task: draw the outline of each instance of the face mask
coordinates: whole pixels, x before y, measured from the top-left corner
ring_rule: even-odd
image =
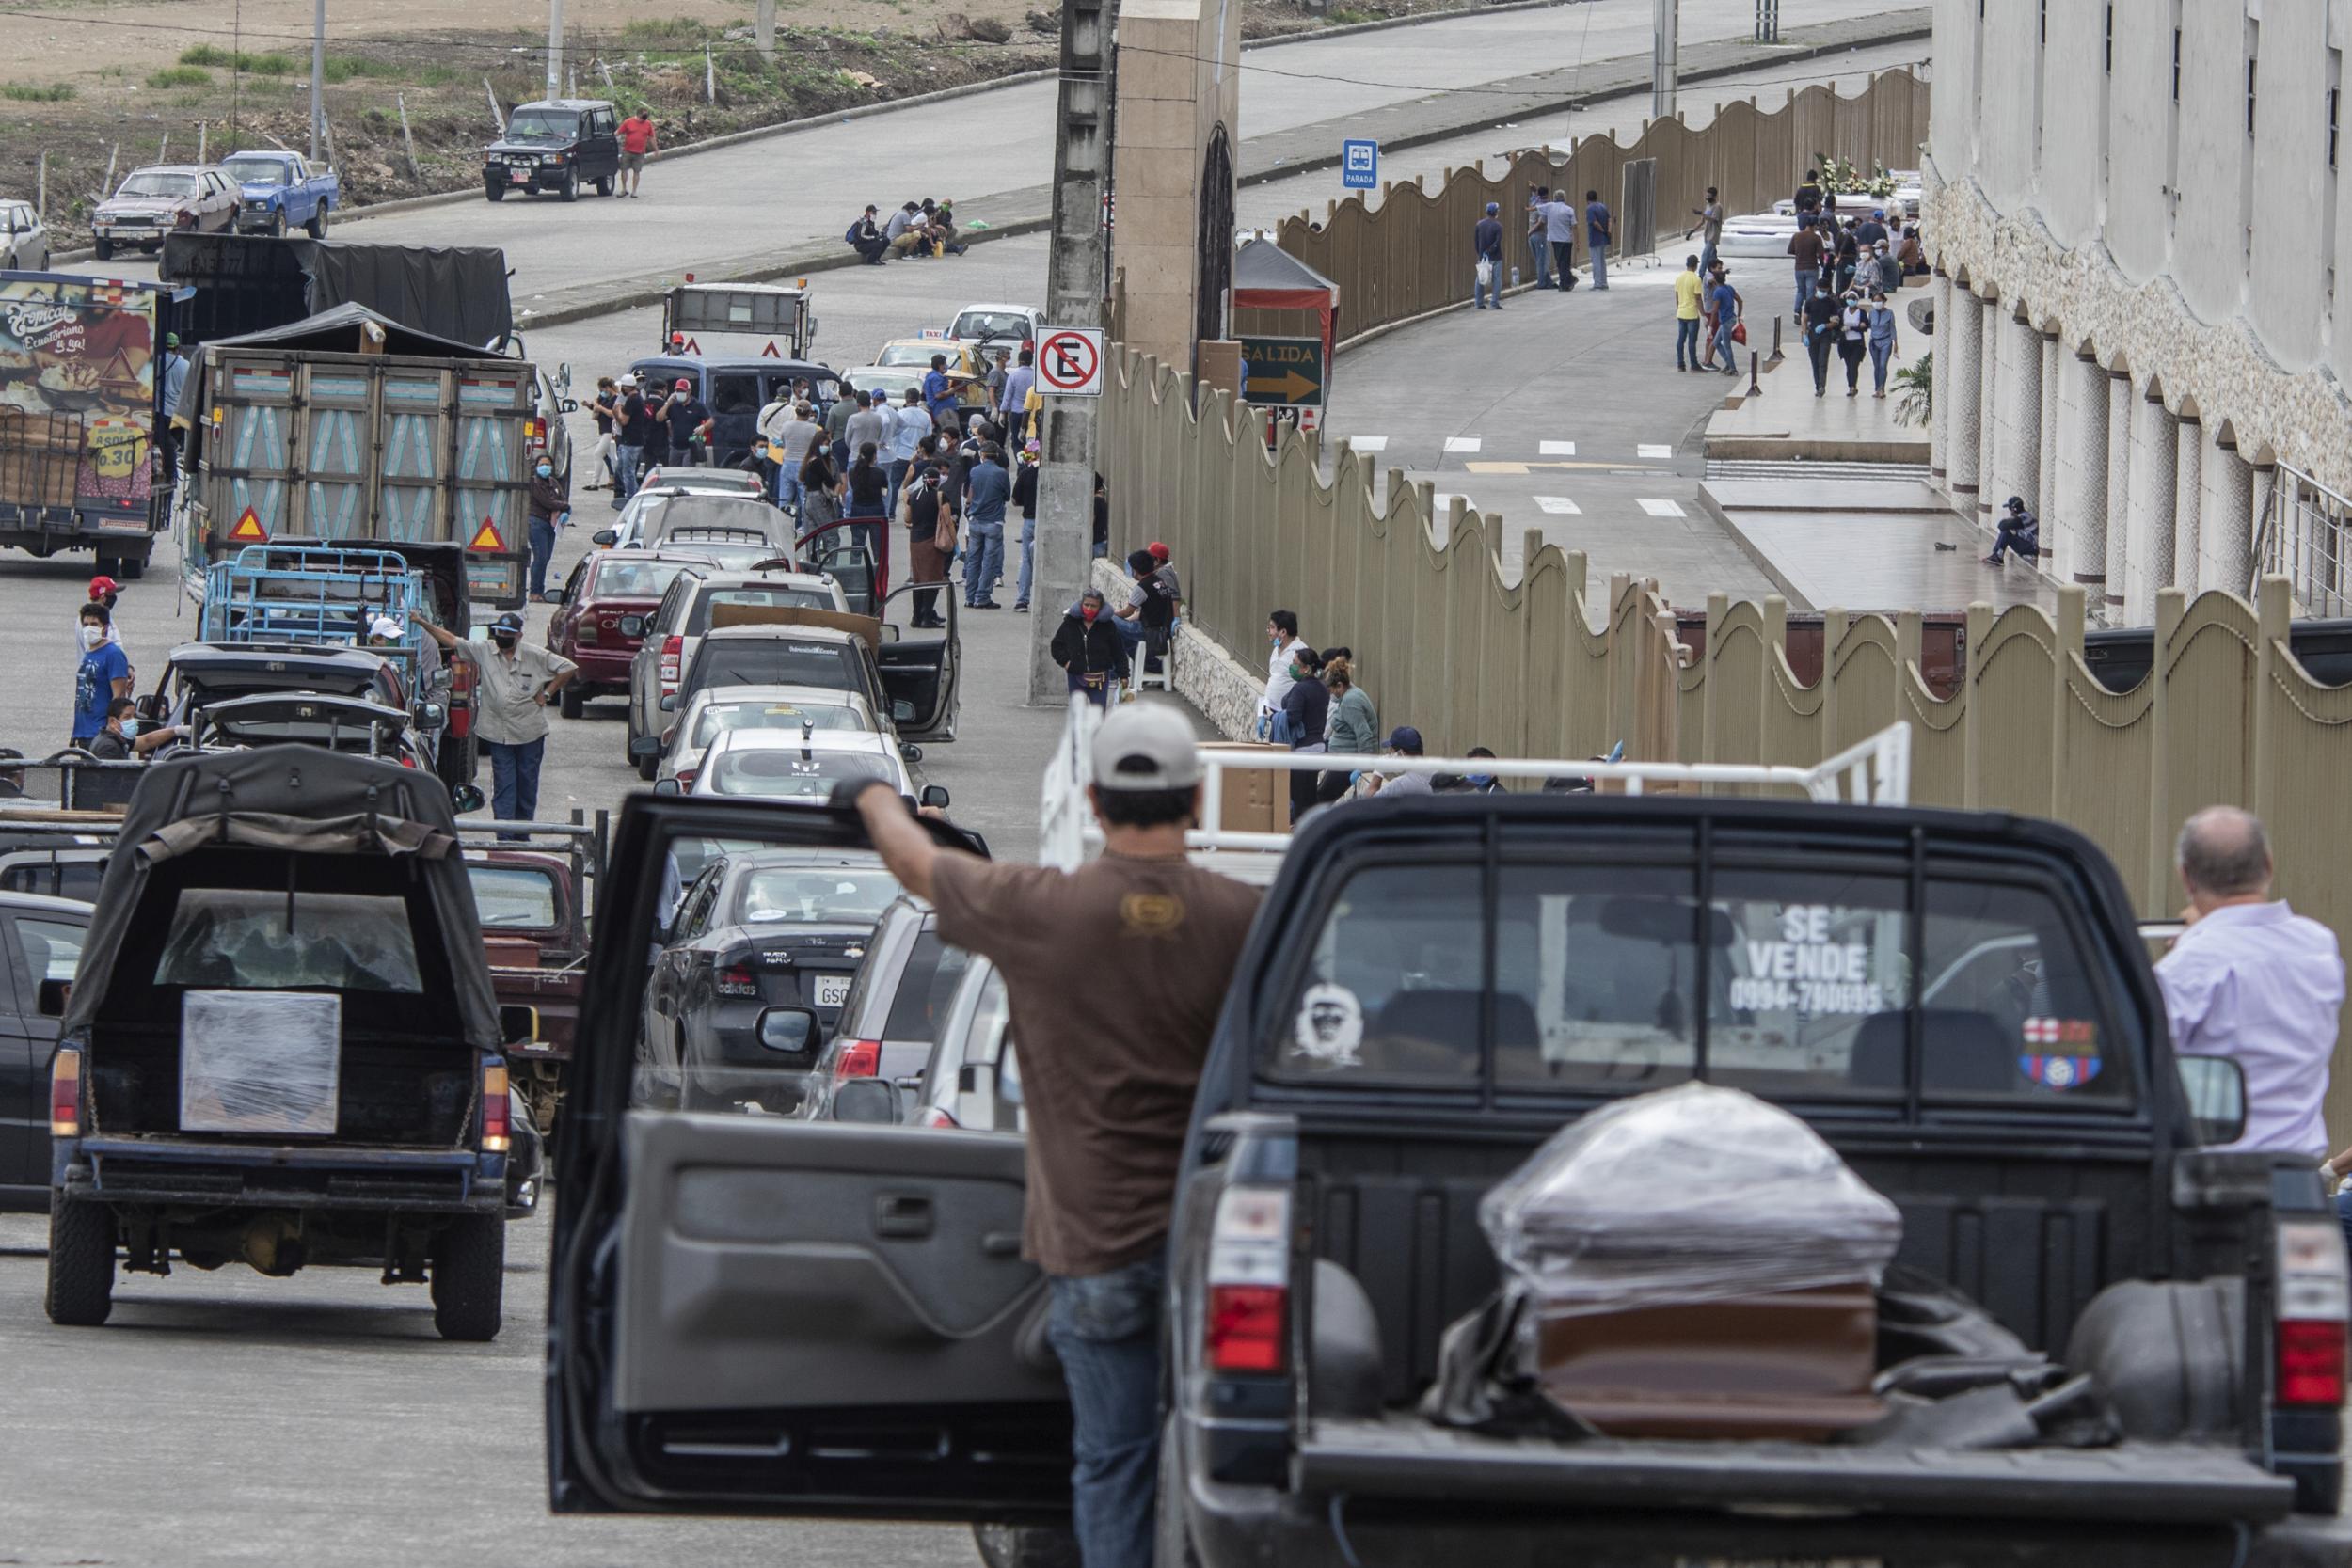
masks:
[[[1100,607],[1095,605],[1086,605],[1081,607],[1080,613],[1084,620],[1090,623],[1096,620],[1100,612]]]
[[[492,641],[501,650],[511,650],[516,646],[517,640],[515,634],[493,632]]]
[[[545,478],[551,477],[552,471],[551,466],[547,464],[541,464],[536,467],[535,471],[538,477]]]
[[[1490,774],[1471,774],[1467,776],[1468,782],[1477,788],[1484,789],[1491,787],[1495,782],[1495,776]]]
[[[94,649],[104,641],[105,632],[103,626],[89,623],[82,623],[79,627],[80,645],[85,652]]]

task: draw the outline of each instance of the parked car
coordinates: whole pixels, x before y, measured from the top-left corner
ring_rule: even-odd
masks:
[[[765,498],[768,490],[757,474],[741,469],[658,464],[644,471],[640,491],[675,490]]]
[[[141,718],[178,724],[191,723],[198,709],[258,694],[314,694],[362,700],[385,707],[405,712],[409,697],[396,663],[365,649],[310,643],[253,642],[230,643],[188,642],[173,647],[150,696],[141,700]]]
[[[799,1106],[802,1082],[816,1060],[815,1040],[799,1040],[797,1050],[780,1051],[762,1043],[760,1017],[772,1006],[806,1006],[825,1024],[837,1018],[877,919],[898,894],[898,882],[872,853],[720,847],[688,885],[644,990],[644,1066],[688,1108],[726,1109],[748,1103],[785,1114]]]
[[[303,229],[314,239],[326,238],[331,212],[340,202],[340,179],[333,170],[316,166],[299,153],[273,150],[238,151],[222,160],[221,170],[239,186],[240,204],[236,227],[241,231],[285,236],[294,228]]]
[[[840,689],[856,695],[877,713],[891,715],[893,754],[898,755],[900,742],[952,738],[958,691],[951,638],[877,642],[869,620],[827,611],[781,609],[760,612],[776,618],[769,624],[719,626],[705,636],[674,694],[662,696],[658,706],[665,714],[682,711],[697,692],[711,686],[797,685]],[[877,649],[895,657],[878,661]]]
[[[986,958],[971,956],[946,1006],[918,1085],[913,1094],[912,1126],[1024,1135],[1026,1124],[1008,999],[1002,976]]]
[[[135,247],[151,254],[160,252],[164,236],[169,233],[228,231],[235,227],[240,202],[237,185],[216,166],[190,165],[158,165],[134,170],[95,211],[92,221],[94,257],[109,261],[118,249]]]
[[[26,803],[12,800],[0,810],[0,894],[27,894],[86,901],[94,898],[119,826],[119,812],[109,810],[65,811],[54,808],[27,808]]]
[[[655,611],[639,626],[641,640],[629,672],[629,715],[624,751],[647,781],[657,776],[662,752],[661,743],[647,749],[639,743],[666,736],[683,704],[664,713],[662,699],[675,694],[719,606],[847,610],[840,589],[829,578],[785,571],[699,571],[675,578]]]
[[[707,562],[706,558],[631,550],[597,550],[582,556],[564,586],[560,603],[549,617],[545,641],[548,649],[579,665],[579,673],[560,694],[560,711],[565,719],[580,718],[584,702],[628,689],[629,673],[642,639],[645,614],[657,607],[674,579]]]
[[[844,690],[779,685],[707,688],[698,693],[662,734],[659,777],[675,778],[681,789],[691,789],[706,752],[723,735],[739,730],[765,730],[795,735],[803,730],[884,733],[885,725],[860,696]]]
[[[979,303],[965,306],[952,321],[946,334],[950,341],[990,349],[1009,348],[1016,354],[1023,349],[1033,350],[1044,322],[1044,311],[1035,307],[998,303]]]
[[[483,929],[491,985],[501,1011],[502,1041],[509,1059],[511,1085],[524,1101],[533,1125],[546,1135],[553,1133],[564,1073],[571,1057],[587,952],[589,925],[580,857],[511,849],[467,850],[464,863]]]
[[[806,723],[799,731],[739,730],[718,736],[707,750],[690,785],[675,778],[656,781],[656,793],[687,793],[766,800],[822,802],[836,784],[866,777],[884,780],[902,795],[925,806],[944,808],[950,802],[947,790],[937,784],[917,786],[902,754],[887,736],[868,731],[820,731]]]
[[[612,196],[619,169],[618,119],[613,105],[607,101],[561,99],[519,104],[508,118],[501,135],[484,150],[484,187],[488,200],[501,201],[510,191],[552,192],[567,202],[576,200],[583,184],[593,183],[598,196]]]
[[[946,943],[938,934],[936,914],[927,901],[903,894],[880,915],[835,1022],[817,1030],[820,1044],[798,1115],[806,1119],[826,1119],[832,1116],[832,1096],[841,1084],[853,1079],[880,1079],[898,1090],[902,1118],[913,1119],[922,1074],[949,1015],[949,1008],[973,955]]]
[[[946,357],[946,371],[956,389],[961,418],[967,422],[974,415],[986,412],[992,405],[987,382],[989,367],[977,345],[950,340],[913,338],[885,341],[869,367],[848,372],[844,378],[859,389],[873,390],[882,384],[867,374],[872,371],[912,372],[908,380],[897,383],[893,399],[902,399],[905,385],[919,388],[934,356]],[[992,351],[1009,344],[991,344]]]
[[[687,529],[721,531],[769,542],[778,557],[789,558],[795,553],[792,519],[773,504],[755,496],[648,485],[632,496],[612,526],[591,535],[593,543],[613,549],[662,549],[675,531]]]
[[[358,699],[307,692],[266,692],[207,705],[197,712],[189,743],[202,749],[294,744],[349,755],[377,758],[433,775],[433,760],[407,710]],[[482,803],[478,788],[465,784],[451,791],[464,811]]]
[[[5,271],[47,271],[51,262],[51,238],[34,204],[23,201],[0,201],[0,245],[5,245]]]
[[[49,1058],[56,1045],[68,988],[72,984],[92,911],[86,901],[0,891],[0,1209],[37,1211],[47,1207],[51,1167],[48,1121]]]

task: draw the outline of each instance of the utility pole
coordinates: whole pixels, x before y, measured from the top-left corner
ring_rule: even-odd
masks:
[[[1103,196],[1109,165],[1108,13],[1104,0],[1062,0],[1054,223],[1049,259],[1048,325],[1099,329],[1102,325],[1105,266]],[[1036,568],[1032,594],[1030,703],[1061,706],[1068,700],[1067,679],[1049,653],[1066,607],[1083,591],[1090,567],[1094,475],[1097,470],[1099,398],[1046,396],[1043,400]]]
[[[547,70],[545,94],[548,100],[556,100],[562,97],[562,62],[564,43],[563,0],[549,0]]]
[[[323,90],[325,64],[326,0],[314,0],[314,25],[310,85],[310,159],[314,164],[319,164],[322,154],[322,129],[324,121]]]
[[[1754,40],[1759,42],[1780,42],[1780,0],[1756,0],[1756,18]]]
[[[1676,115],[1678,74],[1678,0],[1655,0],[1655,32],[1653,56],[1653,88],[1650,117],[1653,120],[1672,119]]]
[[[755,28],[755,46],[763,61],[772,63],[774,53],[774,40],[776,0],[756,0]]]

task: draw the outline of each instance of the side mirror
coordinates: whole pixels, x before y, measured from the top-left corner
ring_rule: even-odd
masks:
[[[656,779],[653,785],[653,793],[658,796],[668,797],[681,796],[684,792],[677,779],[673,776]]]
[[[40,1016],[51,1018],[61,1018],[66,1009],[70,998],[72,984],[69,980],[46,978],[40,983],[37,1005]]]
[[[950,794],[946,786],[938,784],[928,784],[923,787],[919,796],[920,806],[944,809],[950,805]]]
[[[660,739],[649,736],[639,737],[630,743],[629,753],[633,758],[644,757],[659,757],[664,749]]]
[[[756,1020],[756,1036],[763,1049],[781,1053],[805,1054],[822,1044],[822,1030],[812,1008],[795,1006],[779,1006],[763,1009]]]
[[[419,727],[432,729],[440,727],[446,721],[446,710],[442,704],[429,702],[417,704],[412,711],[412,718]]]
[[[161,692],[135,699],[135,709],[141,719],[147,721],[160,721],[165,717],[164,701]]]
[[[559,407],[561,412],[567,414],[579,412],[579,405],[577,400],[567,396],[559,399]]]
[[[2212,1056],[2184,1056],[2177,1060],[2177,1069],[2193,1118],[2198,1143],[2208,1147],[2233,1143],[2244,1134],[2247,1113],[2245,1078],[2241,1065],[2234,1058]]]
[[[647,629],[644,615],[632,613],[624,615],[619,619],[618,629],[623,636],[634,638],[642,638]]]
[[[470,813],[482,809],[487,800],[480,786],[468,783],[453,785],[451,792],[453,809],[460,814]]]
[[[538,1039],[539,1036],[538,1010],[529,1005],[506,1005],[500,1007],[501,1043],[509,1046]]]
[[[610,547],[617,544],[618,534],[616,530],[609,528],[597,531],[591,536],[592,542],[598,546]]]
[[[891,1084],[876,1078],[851,1078],[838,1085],[833,1091],[830,1108],[830,1118],[839,1122],[894,1126],[901,1120],[899,1093]]]
[[[892,718],[895,722],[902,723],[914,721],[918,716],[915,705],[910,700],[898,699],[892,702]]]
[[[659,700],[660,710],[665,712],[675,712],[678,705],[676,693],[664,693]]]

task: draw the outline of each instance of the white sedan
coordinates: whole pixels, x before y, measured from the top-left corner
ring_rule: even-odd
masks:
[[[657,781],[657,794],[690,793],[693,796],[824,803],[837,782],[878,778],[889,782],[898,792],[925,805],[944,807],[949,803],[948,792],[939,784],[917,787],[906,762],[891,736],[868,732],[798,730],[736,730],[715,736],[689,790],[673,779]]]
[[[678,779],[682,787],[690,785],[701,770],[704,754],[718,738],[734,732],[766,730],[796,736],[804,731],[881,733],[882,727],[863,697],[851,691],[799,686],[719,686],[698,691],[675,724],[662,732],[665,752],[660,774]]]

